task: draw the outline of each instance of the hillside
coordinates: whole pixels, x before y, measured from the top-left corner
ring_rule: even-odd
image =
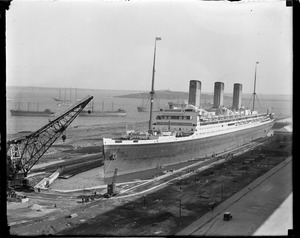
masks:
[[[188,100],[188,92],[184,92],[165,90],[161,90],[159,91],[155,91],[155,96],[157,99],[172,100]],[[115,97],[122,98],[132,98],[143,99],[147,99],[150,97],[149,92],[144,92],[142,93],[138,93],[123,95],[117,96]],[[213,94],[202,93],[201,96],[201,100],[209,102],[213,102]],[[224,100],[232,100],[232,97],[226,96],[224,94]]]

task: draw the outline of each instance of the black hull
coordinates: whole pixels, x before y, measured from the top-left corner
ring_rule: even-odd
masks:
[[[127,112],[123,110],[113,111],[99,111],[83,110],[79,115],[79,116],[86,117],[125,117],[127,114]]]
[[[186,141],[149,144],[123,145],[118,144],[112,145],[104,145],[104,169],[103,173],[104,177],[111,177],[113,174],[116,167],[118,170],[118,174],[127,174],[159,167],[177,164],[194,159],[204,159],[209,156],[229,150],[237,147],[259,138],[265,137],[272,127],[275,121],[271,121],[271,122],[251,128],[241,130],[224,134],[190,140]],[[117,156],[113,161],[109,157],[113,153]]]
[[[126,117],[126,113],[113,113],[115,112],[107,113],[103,112],[102,114],[102,112],[100,113],[96,112],[98,113],[80,113],[79,116],[82,117]]]
[[[33,111],[20,111],[10,110],[11,114],[11,116],[22,116],[39,117],[53,117],[54,115],[54,113],[43,112]]]

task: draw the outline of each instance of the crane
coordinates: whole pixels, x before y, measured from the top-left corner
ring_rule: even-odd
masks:
[[[115,196],[116,195],[116,191],[115,187],[116,179],[118,170],[119,169],[115,168],[114,174],[112,178],[112,182],[109,184],[108,184],[107,188],[107,192],[106,197],[108,198],[112,196]]]
[[[11,140],[7,142],[7,171],[8,187],[13,186],[28,186],[29,184],[27,177],[26,179],[28,173],[33,166],[38,162],[43,155],[49,148],[62,134],[71,123],[79,114],[84,108],[93,98],[93,96],[87,96],[75,104],[71,106],[52,120],[49,120],[49,123],[44,126],[36,131],[28,135]],[[64,134],[62,137],[63,141],[67,138]]]

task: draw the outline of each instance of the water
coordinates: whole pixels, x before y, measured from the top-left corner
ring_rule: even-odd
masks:
[[[67,109],[69,107],[58,106],[56,101],[52,98],[59,98],[59,88],[16,87],[7,87],[6,97],[7,101],[6,122],[7,134],[11,134],[24,131],[35,131],[48,123],[48,117],[32,117],[16,116],[12,117],[10,114],[10,109],[16,109],[18,108],[26,110],[28,109],[28,101],[30,110],[43,110],[48,108],[58,114]],[[111,90],[83,89],[77,89],[77,99],[83,98],[89,95],[94,96],[94,110],[102,110],[102,106],[104,102],[104,110],[116,110],[120,108],[127,110],[127,117],[78,117],[71,123],[70,127],[85,125],[96,125],[125,122],[128,123],[128,128],[131,129],[136,121],[145,121],[149,120],[149,112],[141,113],[137,112],[137,106],[141,106],[143,99],[121,98],[114,97],[133,93],[139,93],[135,91]],[[267,112],[267,108],[273,108],[273,112],[275,112],[276,116],[292,116],[292,100],[291,96],[265,95],[267,96],[259,96],[259,102],[256,103],[256,110]],[[75,100],[75,89],[68,88],[66,91],[66,99],[70,99],[70,90],[71,92],[71,99]],[[252,107],[252,103],[249,103],[250,96],[245,94],[242,104],[246,106]],[[166,107],[169,100],[160,99],[158,104],[162,107]],[[232,104],[232,100],[224,100],[225,106],[230,107]],[[65,89],[61,89],[61,98],[65,98]]]
[[[59,88],[47,88],[25,87],[7,87],[7,105],[6,116],[7,120],[6,122],[7,134],[11,134],[24,131],[35,131],[48,123],[48,117],[42,117],[11,116],[10,109],[18,109],[20,104],[20,109],[27,110],[29,101],[29,110],[37,110],[42,111],[48,108],[58,114],[69,108],[64,106],[57,106],[58,102],[52,98],[59,98]],[[145,121],[149,120],[149,112],[139,113],[136,108],[142,104],[142,99],[118,98],[114,96],[126,95],[132,93],[139,93],[135,91],[107,90],[77,89],[77,99],[83,98],[89,95],[94,96],[94,110],[97,110],[101,111],[104,103],[104,110],[116,110],[120,108],[125,109],[127,113],[126,117],[82,117],[78,116],[71,124],[70,127],[85,125],[96,125],[125,122],[128,123],[128,129],[131,129],[136,121]],[[168,100],[160,100],[160,105],[163,106],[167,105]],[[70,89],[66,89],[66,99],[70,99]],[[75,96],[75,90],[72,88],[71,99],[74,100]],[[61,98],[64,98],[65,89],[61,89]]]

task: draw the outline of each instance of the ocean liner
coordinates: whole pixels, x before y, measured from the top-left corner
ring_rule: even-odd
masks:
[[[232,109],[225,108],[223,104],[224,82],[215,82],[213,107],[206,110],[200,108],[200,102],[201,82],[196,80],[191,80],[189,87],[189,96],[188,105],[184,108],[176,108],[162,109],[158,112],[154,112],[152,117],[152,112],[150,109],[150,118],[148,132],[127,132],[124,136],[115,139],[109,138],[103,138],[103,148],[104,162],[103,173],[104,177],[111,177],[116,168],[119,174],[128,174],[178,164],[192,160],[204,160],[211,156],[237,147],[259,138],[265,137],[274,124],[275,119],[273,113],[259,113],[254,110],[255,105],[256,63],[255,68],[255,73],[253,106],[252,110],[241,107],[242,88],[242,84],[234,84],[234,88]],[[152,88],[150,95],[154,95],[153,83],[152,79]],[[153,80],[155,70],[153,66]],[[151,102],[153,104],[153,96]]]
[[[215,154],[237,147],[259,138],[266,136],[269,131],[272,127],[275,119],[273,113],[259,113],[253,110],[234,107],[235,110],[230,110],[219,104],[222,102],[221,92],[217,90],[224,85],[220,82],[215,83],[215,93],[214,107],[209,110],[204,110],[198,107],[200,102],[192,99],[197,99],[193,91],[201,85],[200,81],[191,81],[190,84],[189,104],[184,108],[178,109],[163,109],[153,114],[153,123],[150,130],[146,132],[128,132],[122,137],[115,139],[107,138],[103,138],[104,166],[104,176],[109,178],[117,167],[119,174],[123,174],[132,173],[164,166],[177,164],[194,159],[204,159]],[[240,104],[239,94],[242,84],[234,84],[236,96],[233,101],[234,105]]]

